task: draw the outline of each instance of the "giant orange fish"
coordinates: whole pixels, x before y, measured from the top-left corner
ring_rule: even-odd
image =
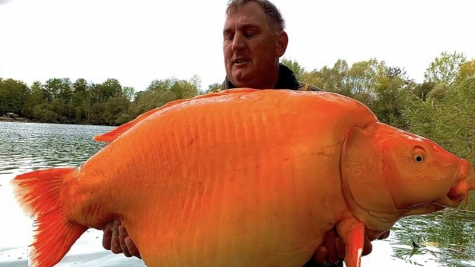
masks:
[[[90,227],[101,229],[115,219],[120,220],[137,246],[146,266],[187,267],[301,267],[309,260],[323,240],[324,234],[335,226],[345,242],[347,251],[345,261],[348,267],[359,267],[364,234],[374,237],[391,228],[396,221],[404,216],[433,212],[448,207],[457,207],[475,185],[475,173],[468,162],[449,153],[432,141],[381,123],[369,109],[358,101],[329,92],[303,92],[288,90],[266,90],[236,89],[174,102],[143,114],[136,119],[96,138],[110,143],[78,168],[64,168],[35,171],[17,176],[13,181],[19,201],[36,218],[37,226],[30,260],[33,266],[52,266],[62,259],[77,239]]]

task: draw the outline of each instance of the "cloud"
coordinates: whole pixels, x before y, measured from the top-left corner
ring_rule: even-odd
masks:
[[[0,0],[0,5],[5,4],[6,4],[12,0]]]

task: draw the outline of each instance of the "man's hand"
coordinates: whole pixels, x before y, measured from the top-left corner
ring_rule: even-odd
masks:
[[[139,251],[131,239],[128,235],[127,231],[124,226],[123,227],[119,221],[115,221],[110,223],[105,227],[103,237],[103,247],[107,250],[111,250],[115,254],[123,253],[126,257],[130,257],[134,256],[140,258],[141,258]]]

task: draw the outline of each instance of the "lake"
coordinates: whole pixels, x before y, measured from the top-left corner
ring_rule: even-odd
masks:
[[[24,215],[15,202],[9,183],[16,174],[38,169],[65,166],[78,166],[102,148],[105,144],[92,141],[93,136],[113,129],[113,127],[101,126],[0,122],[0,267],[18,267],[27,265],[28,246],[32,239],[32,220]],[[373,252],[368,256],[363,257],[362,266],[428,266],[475,266],[475,213],[462,210],[450,210],[422,216],[415,216],[401,220],[394,226],[388,239],[373,242]],[[77,242],[58,266],[145,266],[141,260],[114,254],[102,248],[102,231],[89,230]],[[468,209],[475,210],[474,195],[472,194]]]

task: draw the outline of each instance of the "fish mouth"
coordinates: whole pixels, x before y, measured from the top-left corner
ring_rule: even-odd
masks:
[[[467,181],[463,181],[458,183],[450,189],[450,190],[445,201],[438,202],[441,204],[450,207],[455,207],[459,206],[461,202],[465,201],[465,204],[468,204],[468,199],[469,201],[468,195],[469,191],[475,187],[475,184],[470,185]]]
[[[438,203],[445,206],[451,207],[455,207],[459,206],[462,201],[465,201],[465,205],[469,204],[468,203],[468,194],[471,190],[475,188],[475,173],[473,169],[470,164],[464,160],[462,167],[458,174],[455,178],[455,183],[450,189],[448,193],[446,198]]]

